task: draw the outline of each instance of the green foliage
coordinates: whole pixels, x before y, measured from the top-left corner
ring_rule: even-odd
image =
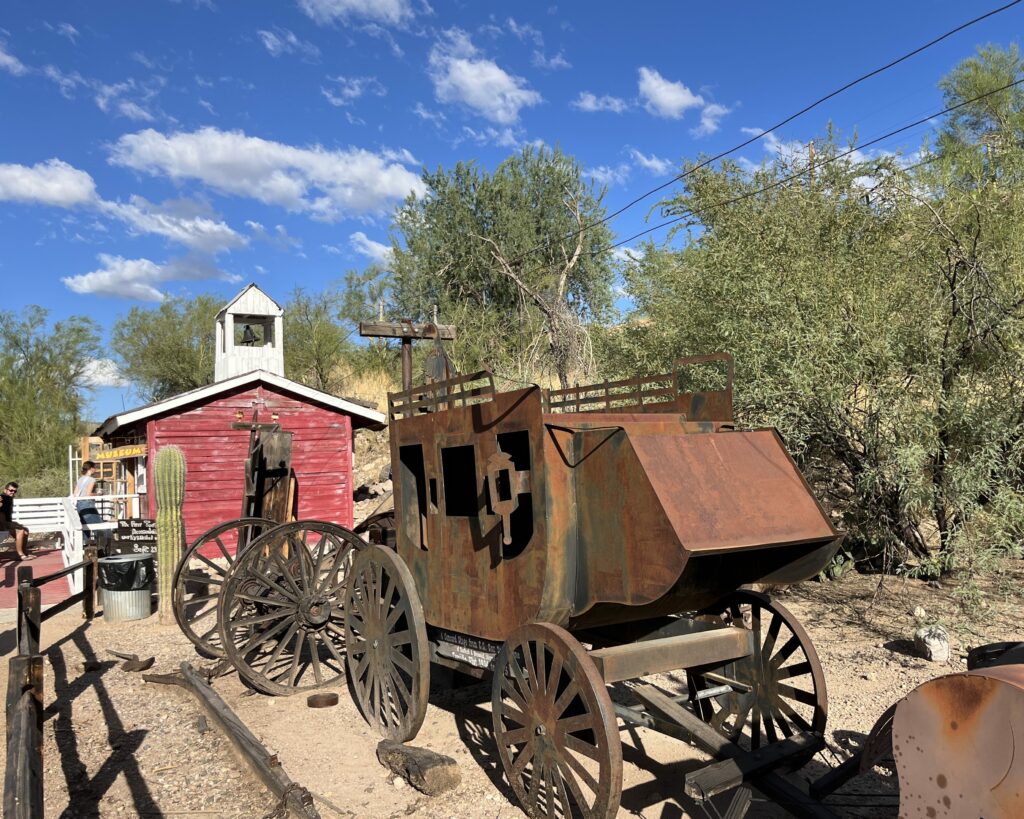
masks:
[[[626,271],[626,286],[637,307],[626,326],[601,333],[599,347],[606,370],[623,374],[667,368],[680,355],[726,349],[737,355],[737,410],[744,423],[776,425],[829,507],[841,515],[856,553],[901,560],[913,557],[925,573],[982,571],[995,556],[1020,547],[1024,448],[1024,156],[1020,135],[1022,94],[1002,93],[959,110],[944,124],[924,163],[906,170],[893,157],[859,161],[857,156],[827,162],[845,149],[831,132],[816,143],[817,161],[812,171],[804,154],[782,154],[751,173],[732,163],[695,172],[680,192],[660,204],[664,216],[680,215],[684,247],[647,245]],[[941,84],[949,105],[1002,85],[1021,68],[1016,52],[987,48],[954,70]],[[803,171],[800,181],[783,183],[786,176]]]
[[[74,442],[80,423],[89,365],[100,354],[96,326],[87,318],[75,316],[47,327],[47,312],[40,307],[29,307],[20,317],[10,313],[0,313],[0,477],[1,481],[16,480],[22,485],[22,497],[67,494],[67,446]]]
[[[429,322],[436,306],[439,322],[458,326],[459,338],[452,348],[453,359],[462,370],[486,364],[522,380],[532,380],[538,371],[550,373],[565,384],[570,372],[585,372],[592,362],[586,323],[606,316],[611,304],[612,266],[605,247],[612,237],[606,225],[596,225],[603,216],[602,194],[582,180],[578,162],[557,150],[528,148],[502,162],[491,175],[469,162],[423,174],[428,193],[421,197],[411,197],[397,213],[392,234],[393,276],[389,315]]]
[[[123,375],[149,400],[155,401],[212,383],[214,378],[215,318],[222,305],[220,299],[209,295],[201,295],[191,299],[166,299],[159,307],[150,309],[135,307],[115,323],[112,332],[111,344]]]
[[[337,394],[343,389],[348,369],[347,362],[355,347],[350,338],[354,327],[350,324],[342,324],[339,320],[344,301],[343,295],[333,288],[315,295],[307,294],[302,288],[296,288],[284,309],[284,339],[285,376],[319,390]]]
[[[182,512],[185,491],[186,465],[184,454],[178,446],[163,446],[156,454],[154,461],[154,477],[157,506],[157,557],[159,614],[161,623],[171,623],[174,619],[172,597],[174,572],[185,546],[185,534]]]

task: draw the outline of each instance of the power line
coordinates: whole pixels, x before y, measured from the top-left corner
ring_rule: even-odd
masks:
[[[600,224],[614,218],[649,196],[688,176],[714,162],[748,146],[849,89],[911,58],[955,34],[981,21],[1019,4],[1022,0],[1013,1],[966,22],[880,67],[866,73],[813,102],[769,128],[737,145],[706,160],[641,195],[595,224]]]
[[[807,174],[816,168],[826,165],[927,123],[934,119],[1013,87],[1024,84],[1024,77],[1015,81],[917,120],[831,157],[756,190],[747,192],[731,199],[709,205],[704,211],[724,207],[772,190]],[[607,252],[652,232],[679,222],[688,217],[699,215],[695,210],[687,210],[675,217],[638,233],[628,238],[606,246],[597,251],[593,251],[592,255]],[[918,163],[907,170],[935,161],[936,157]]]
[[[729,149],[701,162],[688,170],[645,192],[615,211],[592,223],[585,225],[563,237],[562,242],[574,238],[591,228],[607,223],[650,196],[683,179],[703,168],[752,144],[844,92],[898,65],[956,34],[984,20],[1020,4],[1023,0],[1012,1],[965,22],[904,54],[884,65],[862,75],[800,109],[769,128]],[[511,260],[511,264],[516,264],[547,246],[546,241],[527,250]]]

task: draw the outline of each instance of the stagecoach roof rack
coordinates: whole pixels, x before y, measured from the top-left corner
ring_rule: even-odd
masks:
[[[407,390],[388,394],[389,419],[394,420],[409,418],[424,413],[431,413],[458,407],[463,407],[490,401],[495,393],[494,378],[490,371],[483,370],[471,374],[459,375],[443,380],[414,386]]]
[[[542,412],[549,413],[615,412],[665,412],[682,411],[687,413],[696,408],[694,398],[699,398],[701,406],[707,406],[717,420],[732,420],[733,357],[726,352],[678,359],[670,372],[556,389],[541,389]],[[490,401],[495,393],[494,378],[490,371],[484,371],[423,384],[388,396],[390,420],[395,420]],[[724,363],[724,384],[720,389],[684,390],[684,369]]]

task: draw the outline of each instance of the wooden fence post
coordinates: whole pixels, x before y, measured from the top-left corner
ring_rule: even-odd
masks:
[[[17,574],[18,586],[18,614],[17,631],[18,651],[22,654],[31,655],[39,653],[41,621],[41,595],[40,590],[32,585],[33,576],[32,567],[23,566],[18,568]]]
[[[98,550],[94,545],[84,549],[84,557],[86,564],[83,570],[83,585],[82,589],[83,597],[82,603],[83,609],[83,619],[92,620],[95,615],[96,591],[98,568]]]
[[[37,654],[32,656],[18,655],[10,659],[6,709],[7,758],[4,780],[3,810],[5,819],[36,819],[43,815],[42,710],[42,683],[43,657]]]

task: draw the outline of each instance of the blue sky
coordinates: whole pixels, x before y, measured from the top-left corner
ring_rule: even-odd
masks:
[[[55,319],[84,312],[107,326],[134,305],[153,306],[167,296],[213,292],[227,298],[251,280],[283,302],[296,285],[315,291],[381,257],[393,206],[420,184],[419,171],[471,159],[490,169],[520,146],[540,141],[575,155],[606,191],[609,211],[675,175],[682,159],[723,151],[851,79],[998,4],[944,0],[834,4],[810,3],[427,3],[422,0],[178,0],[43,3],[6,0],[0,13],[0,282],[3,310],[43,304]],[[751,163],[821,133],[827,120],[866,140],[942,108],[936,81],[980,43],[1017,41],[1024,17],[1024,4],[991,18],[841,96],[738,154]],[[101,365],[89,413],[99,419],[137,400]],[[620,239],[644,229],[650,199],[614,220],[612,228]],[[925,133],[920,129],[877,149],[915,151]]]

